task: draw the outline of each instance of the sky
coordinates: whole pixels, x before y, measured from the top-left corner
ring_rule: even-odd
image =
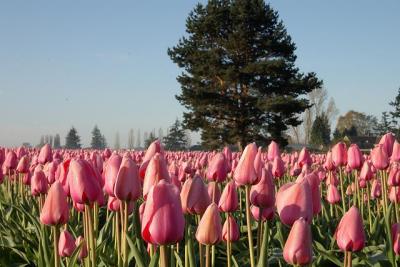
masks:
[[[88,146],[90,142],[90,133],[96,123],[109,142],[113,144],[116,132],[120,133],[122,145],[126,145],[129,128],[143,132],[163,128],[164,132],[177,118],[181,118],[184,109],[174,97],[181,91],[176,78],[181,71],[167,56],[167,48],[174,46],[185,33],[185,19],[198,1],[129,1],[86,0],[82,1],[50,1],[0,0],[0,146],[19,146],[23,142],[38,143],[41,135],[60,133],[62,144],[69,128],[73,125],[81,136],[83,145]],[[391,109],[387,103],[394,98],[400,85],[400,1],[394,0],[381,1],[365,0],[344,1],[295,0],[274,0],[268,2],[277,10],[296,46],[297,65],[303,73],[313,71],[323,80],[330,97],[333,97],[341,114],[351,109],[380,117],[381,112]]]

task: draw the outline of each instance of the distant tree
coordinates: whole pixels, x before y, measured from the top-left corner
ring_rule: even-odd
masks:
[[[145,140],[144,142],[145,148],[148,148],[150,144],[156,140],[157,140],[157,139],[153,131],[152,131]]]
[[[391,120],[391,124],[392,126],[391,131],[395,133],[398,137],[400,134],[400,87],[398,90],[398,93],[394,100],[389,103],[389,105],[395,110],[391,111],[390,110]]]
[[[54,138],[53,146],[56,150],[57,149],[61,148],[61,144],[60,135],[57,133]]]
[[[220,146],[227,144],[237,144],[241,150],[249,142],[256,141],[262,144],[274,139],[283,145],[287,144],[284,133],[290,125],[297,126],[301,122],[299,115],[310,106],[305,95],[314,89],[321,87],[322,83],[314,73],[302,73],[295,65],[296,57],[295,52],[296,46],[287,32],[276,11],[262,0],[243,1],[239,0],[228,1],[216,0],[201,4],[197,4],[186,20],[186,34],[175,47],[168,49],[169,56],[183,71],[177,78],[182,90],[177,99],[188,110],[184,114],[184,124],[189,130],[200,131],[203,145],[207,146],[218,141]]]
[[[139,128],[137,131],[137,134],[136,147],[139,148],[141,147],[141,133]]]
[[[49,138],[49,144],[52,148],[53,146],[53,138],[54,140],[53,135],[50,135]]]
[[[119,132],[116,132],[114,145],[114,149],[119,150],[121,148],[120,143],[120,137]]]
[[[128,133],[128,142],[127,146],[129,150],[130,148],[130,150],[134,148],[134,130],[132,129],[130,129]]]
[[[147,140],[149,135],[147,131],[146,130],[143,134],[144,147],[147,148],[146,144],[146,140]]]
[[[95,125],[91,133],[92,134],[91,143],[91,148],[94,149],[103,149],[106,147],[104,137],[101,133],[101,132],[97,125]]]
[[[163,140],[164,136],[163,129],[160,127],[158,131],[158,138],[161,142]]]
[[[376,130],[378,122],[377,118],[374,116],[352,110],[350,110],[344,115],[339,117],[336,128],[342,135],[355,136],[373,136],[377,135]]]
[[[38,146],[38,147],[42,147],[45,143],[45,139],[43,134],[40,138],[40,140]]]
[[[107,146],[107,142],[106,139],[104,135],[102,135],[102,143],[104,148],[108,147]]]
[[[79,149],[81,148],[80,137],[77,132],[77,131],[73,126],[69,131],[66,137],[65,146],[68,149]]]
[[[321,115],[317,116],[313,123],[311,130],[310,139],[310,144],[311,144],[318,147],[324,147],[329,144],[330,140],[330,128],[329,121],[327,117],[323,112]]]
[[[165,149],[173,151],[178,151],[187,149],[188,145],[188,141],[186,132],[184,128],[183,129],[182,124],[177,118],[174,123],[170,128],[169,126],[168,135],[164,137],[164,143]]]
[[[395,132],[396,130],[393,126],[393,122],[390,117],[390,114],[387,112],[382,112],[381,118],[379,123],[377,124],[376,129],[375,129],[378,135],[383,135],[387,133],[388,132]]]

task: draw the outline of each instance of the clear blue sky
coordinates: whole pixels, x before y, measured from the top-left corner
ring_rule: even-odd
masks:
[[[103,0],[69,1],[45,1],[1,0],[0,8],[0,145],[16,146],[26,141],[36,144],[42,134],[60,133],[63,141],[66,133],[73,124],[77,129],[85,146],[89,144],[91,130],[96,123],[112,145],[116,130],[120,132],[122,145],[126,143],[128,130],[141,128],[142,133],[161,127],[165,130],[177,117],[181,117],[183,109],[173,96],[181,90],[175,78],[180,71],[171,61],[166,53],[167,48],[175,45],[185,31],[185,19],[197,1],[107,1]],[[335,101],[341,113],[352,109],[379,116],[382,111],[390,109],[387,103],[396,95],[400,83],[400,0],[379,1],[319,1],[274,0],[269,3],[278,11],[297,47],[297,64],[302,71],[315,71]]]

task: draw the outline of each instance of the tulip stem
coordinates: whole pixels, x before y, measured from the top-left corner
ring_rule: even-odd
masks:
[[[90,205],[86,204],[85,207],[85,213],[87,213],[88,224],[89,248],[91,263],[92,266],[97,266],[96,264],[95,245],[93,233],[93,224],[92,211],[90,207]]]
[[[54,251],[54,261],[55,267],[60,267],[60,257],[58,253],[58,244],[59,234],[59,230],[58,226],[53,226],[53,231]]]
[[[348,256],[347,258],[348,262],[347,267],[352,267],[352,255],[351,251],[349,251],[347,252]]]
[[[341,190],[342,205],[343,211],[343,215],[346,211],[345,199],[344,192],[344,185],[342,172],[342,168],[340,166],[339,169],[339,174]]]
[[[117,210],[117,212],[115,212],[115,232],[116,237],[117,253],[117,258],[118,266],[122,265],[121,264],[121,241],[120,224],[120,214]]]
[[[230,234],[230,229],[231,227],[229,217],[229,213],[225,213],[228,215],[226,216],[228,229],[227,234],[227,266],[230,267],[231,267],[231,257],[230,248],[231,244],[230,239],[231,241]]]
[[[370,234],[372,234],[372,224],[371,213],[370,196],[369,182],[367,181],[366,180],[367,186],[367,200],[368,210],[368,214],[369,226]]]
[[[250,185],[246,185],[246,218],[247,224],[248,240],[249,246],[250,262],[250,266],[252,267],[256,266],[254,264],[254,259],[253,240],[251,225],[250,208],[250,191],[251,187]]]
[[[259,257],[257,266],[260,267],[267,267],[268,265],[268,249],[269,227],[268,220],[266,220],[265,223],[264,229],[264,233],[262,239],[263,239],[262,242],[261,253]]]
[[[160,266],[163,267],[168,267],[168,261],[167,246],[165,245],[161,245],[160,248]]]
[[[206,245],[206,267],[210,267],[210,245]]]
[[[124,211],[123,218],[124,219],[123,226],[123,238],[122,242],[123,256],[123,266],[126,267],[128,266],[128,262],[127,243],[127,236],[128,226],[127,228],[128,222],[128,202],[126,201],[121,201],[122,206]]]

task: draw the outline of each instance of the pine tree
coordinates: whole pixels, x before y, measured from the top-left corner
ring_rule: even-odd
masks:
[[[329,144],[330,140],[330,127],[328,118],[325,113],[320,114],[322,115],[317,116],[313,123],[311,131],[310,139],[310,143],[315,146],[320,148],[325,146]]]
[[[400,133],[400,127],[399,123],[400,117],[400,88],[398,89],[398,93],[394,100],[388,104],[394,108],[394,111],[391,111],[390,114],[392,118],[391,122],[392,126],[392,128],[391,130],[398,136]]]
[[[168,49],[168,53],[174,63],[184,70],[177,79],[181,86],[181,94],[175,97],[189,111],[184,113],[184,124],[188,129],[196,131],[201,130],[201,137],[204,145],[208,147],[211,142],[218,142],[219,146],[237,143],[240,149],[249,142],[256,141],[262,144],[274,139],[283,145],[287,144],[284,134],[288,127],[300,124],[299,115],[310,106],[305,94],[322,86],[322,81],[318,80],[315,73],[302,73],[295,65],[295,45],[278,16],[278,13],[262,0],[229,0],[208,1],[206,5],[198,4],[190,14],[186,22],[187,35],[181,39],[175,47]]]
[[[104,136],[102,135],[100,130],[97,125],[95,125],[91,133],[92,135],[91,144],[91,148],[94,149],[104,149],[105,147],[105,143]]]
[[[128,149],[134,149],[134,130],[132,129],[130,129],[128,135]]]
[[[105,148],[107,147],[107,143],[106,139],[104,135],[103,134],[101,139],[102,143],[102,147]]]
[[[80,149],[81,147],[80,141],[80,137],[77,132],[75,128],[73,126],[69,131],[66,137],[65,147],[68,149]]]
[[[57,133],[54,138],[54,142],[53,147],[56,149],[61,148],[61,144],[60,135]]]
[[[151,131],[147,138],[146,138],[144,142],[145,148],[148,148],[153,141],[154,143],[155,139],[156,141],[157,139],[153,131]]]
[[[164,143],[165,149],[173,151],[179,151],[187,149],[188,145],[188,141],[187,136],[185,129],[184,130],[181,123],[177,118],[174,123],[169,129],[168,134],[164,139]]]
[[[119,132],[116,132],[114,145],[114,149],[119,150],[121,148],[120,143],[120,137]]]

